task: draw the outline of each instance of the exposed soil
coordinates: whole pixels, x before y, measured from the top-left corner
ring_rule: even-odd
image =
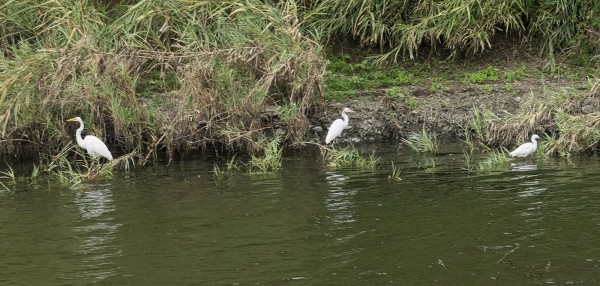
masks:
[[[344,106],[350,106],[355,112],[350,115],[350,128],[343,133],[341,140],[365,140],[396,139],[406,137],[408,133],[421,131],[424,126],[426,130],[436,133],[440,137],[452,137],[461,136],[468,121],[473,118],[475,108],[482,110],[489,110],[500,116],[506,113],[518,113],[522,101],[531,96],[536,96],[549,91],[557,91],[572,86],[583,92],[588,92],[585,79],[576,80],[559,77],[544,80],[541,71],[539,74],[529,75],[522,79],[510,82],[510,89],[503,79],[483,84],[468,83],[460,78],[444,83],[444,89],[430,91],[431,81],[406,87],[406,95],[414,98],[418,104],[410,109],[406,104],[397,98],[388,96],[385,89],[359,93],[357,98],[344,102],[327,103],[311,120],[311,130],[323,140],[332,121],[340,117],[340,113]],[[445,68],[452,69],[451,73],[458,74],[464,70],[475,71],[490,66],[502,71],[513,71],[520,66],[525,66],[529,69],[540,71],[542,62],[537,56],[531,56],[531,49],[521,46],[509,51],[505,51],[500,55],[494,55],[490,52],[481,54],[470,62],[448,62]],[[533,128],[541,131],[548,130],[549,126],[534,126]]]

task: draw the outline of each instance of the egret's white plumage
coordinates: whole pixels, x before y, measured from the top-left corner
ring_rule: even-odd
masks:
[[[84,125],[83,121],[80,117],[77,117],[66,120],[68,121],[79,122],[80,126],[76,132],[76,139],[79,146],[87,151],[90,155],[95,157],[98,156],[103,157],[109,160],[113,159],[111,152],[108,149],[104,142],[103,142],[97,137],[92,135],[88,135],[83,138],[81,137],[81,133],[84,129]]]
[[[343,130],[347,128],[349,123],[349,119],[346,113],[354,112],[349,108],[344,108],[341,114],[343,119],[337,119],[333,122],[329,128],[326,138],[325,143],[328,144],[341,134]]]
[[[537,148],[537,140],[541,138],[538,135],[534,134],[531,138],[531,142],[528,142],[521,145],[516,149],[514,151],[510,152],[510,155],[514,157],[525,157],[533,153],[534,153]]]

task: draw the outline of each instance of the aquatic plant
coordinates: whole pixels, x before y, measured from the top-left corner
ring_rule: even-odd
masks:
[[[376,157],[374,153],[370,154],[368,157],[362,154],[353,145],[349,145],[341,148],[332,147],[334,148],[321,147],[321,152],[323,156],[324,160],[329,166],[336,167],[354,167],[363,170],[375,170],[375,167],[379,164],[380,158]]]
[[[388,180],[392,181],[397,182],[402,180],[400,176],[401,174],[401,169],[396,166],[395,165],[393,161],[391,163],[391,172],[388,176]]]
[[[545,155],[558,154],[562,156],[596,150],[600,139],[600,116],[594,112],[582,114],[572,111],[585,109],[592,100],[592,93],[578,91],[574,88],[569,87],[555,92],[546,91],[542,94],[535,96],[531,95],[521,103],[520,111],[515,114],[505,112],[503,116],[499,116],[488,110],[474,109],[474,115],[467,125],[470,130],[486,145],[495,146],[508,146],[520,141],[528,141],[531,134],[535,133],[535,126],[549,126],[553,129],[560,131],[560,136],[546,143]]]
[[[479,160],[477,171],[494,171],[501,170],[507,168],[512,158],[509,154],[507,150],[503,149],[504,150],[492,150],[486,154],[484,156],[480,162]]]
[[[258,143],[261,147],[261,155],[251,155],[250,166],[251,166],[250,171],[252,173],[270,173],[281,170],[282,164],[282,160],[283,148],[281,145],[281,139],[280,135],[276,134],[273,138],[269,139],[263,136]]]
[[[228,160],[225,166],[225,168],[223,171],[219,165],[215,163],[213,167],[213,171],[212,172],[214,177],[218,180],[222,180],[232,175],[234,171],[239,170],[235,155],[232,158]]]
[[[413,132],[409,134],[408,138],[402,139],[402,142],[408,146],[413,150],[420,153],[435,153],[438,148],[438,142],[435,134],[431,133],[426,130],[423,125],[422,132],[418,133]]]
[[[12,167],[10,165],[6,167],[9,168],[5,171],[0,171],[0,179],[3,179],[7,180],[7,184],[8,184],[13,186],[17,184],[17,181],[15,173]],[[7,186],[7,185],[0,181],[0,185],[7,191],[12,191],[12,189]]]
[[[600,139],[600,114],[596,113],[582,114],[572,115],[561,109],[556,110],[556,116],[555,120],[557,128],[561,132],[557,139],[546,136],[548,142],[545,142],[544,154],[550,155],[553,154],[558,154],[562,156],[567,157],[574,153],[578,153],[594,151],[598,150]]]

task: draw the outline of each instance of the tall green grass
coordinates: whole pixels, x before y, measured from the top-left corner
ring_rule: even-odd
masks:
[[[241,2],[233,1],[119,1],[109,13],[104,2],[75,0],[57,1],[28,1],[5,1],[0,7],[0,47],[4,51],[0,56],[0,138],[10,142],[0,147],[0,154],[23,146],[15,141],[27,134],[29,142],[47,142],[57,148],[71,140],[70,129],[60,124],[68,117],[80,116],[106,138],[109,146],[125,150],[142,150],[147,153],[165,150],[168,154],[187,153],[210,144],[220,144],[251,151],[255,142],[269,125],[261,115],[269,106],[289,106],[285,121],[296,129],[284,140],[297,140],[308,126],[306,115],[320,100],[325,63],[320,45],[303,32],[299,9],[294,1],[275,3],[255,0]],[[225,134],[225,129],[238,131]]]
[[[596,34],[600,29],[600,2],[592,0],[573,1],[553,0],[534,1],[520,0],[492,0],[488,1],[472,0],[421,1],[365,0],[323,0],[312,2],[313,8],[307,16],[309,23],[326,36],[324,40],[332,40],[340,38],[351,38],[366,46],[377,47],[382,51],[379,61],[398,61],[401,57],[416,58],[426,45],[432,49],[446,49],[452,57],[465,51],[477,52],[493,48],[497,34],[511,34],[534,41],[538,40],[542,42],[540,52],[548,55],[550,66],[556,67],[555,56],[565,48],[577,47],[591,55],[597,52],[600,42]]]

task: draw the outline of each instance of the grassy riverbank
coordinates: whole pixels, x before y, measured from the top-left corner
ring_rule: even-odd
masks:
[[[0,123],[0,155],[8,160],[34,158],[42,154],[57,153],[72,140],[76,126],[64,123],[67,118],[80,115],[86,123],[86,132],[102,138],[118,155],[136,151],[145,159],[162,152],[173,158],[209,148],[227,149],[258,154],[266,150],[277,133],[283,136],[276,141],[286,144],[307,140],[310,124],[327,126],[342,104],[380,101],[377,119],[385,126],[379,128],[359,114],[355,126],[359,136],[381,135],[385,132],[398,136],[427,127],[444,131],[444,127],[432,123],[446,121],[448,112],[430,112],[456,108],[465,116],[453,124],[451,133],[464,129],[485,144],[506,145],[508,139],[521,141],[533,131],[548,131],[555,145],[547,152],[557,154],[594,150],[600,139],[599,111],[597,107],[600,34],[600,5],[595,1],[453,1],[433,2],[411,1],[175,1],[66,1],[8,1],[0,6]],[[498,102],[513,102],[490,110],[474,104],[481,99],[491,106]],[[526,65],[519,50],[528,46]],[[563,82],[570,82],[574,91],[565,92]],[[505,64],[489,63],[491,58],[503,60]],[[369,114],[369,105],[359,113]],[[464,98],[465,88],[471,98]],[[511,114],[502,113],[509,107]]]

